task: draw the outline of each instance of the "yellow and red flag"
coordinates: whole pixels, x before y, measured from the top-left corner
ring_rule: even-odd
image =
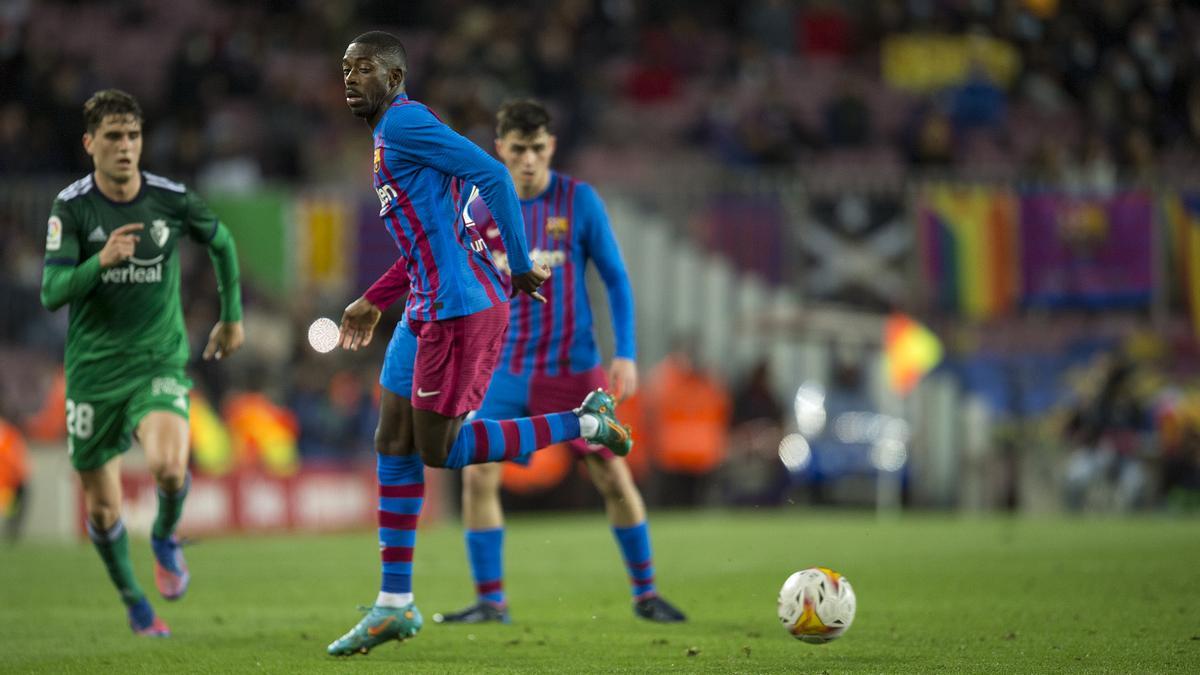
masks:
[[[943,351],[941,342],[930,330],[909,316],[901,313],[894,313],[886,320],[884,328],[884,362],[887,379],[890,387],[902,395],[910,392],[924,375],[934,368],[941,360]]]

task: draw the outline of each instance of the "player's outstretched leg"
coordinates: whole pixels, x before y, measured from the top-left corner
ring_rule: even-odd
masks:
[[[160,486],[158,490],[158,510],[151,534],[151,545],[155,559],[155,580],[157,589],[166,600],[172,601],[181,598],[187,590],[190,582],[190,574],[182,552],[182,547],[174,532],[182,513],[182,508],[191,484],[191,476],[187,473],[182,488],[172,492],[167,492]]]
[[[633,446],[629,429],[618,421],[615,415],[615,400],[606,392],[598,388],[586,397],[580,407],[573,411],[506,420],[477,419],[463,425],[451,447],[443,466],[447,468],[461,468],[467,465],[510,460],[522,460],[538,449],[582,437],[590,442],[603,445],[619,456],[627,455]]]
[[[424,464],[418,455],[391,455],[379,453],[377,471],[379,486],[379,536],[382,573],[381,589],[374,605],[360,621],[344,635],[327,647],[327,653],[336,656],[346,656],[358,653],[365,654],[377,645],[390,640],[404,640],[417,635],[423,624],[423,619],[412,599],[412,563],[417,525],[424,498]]]

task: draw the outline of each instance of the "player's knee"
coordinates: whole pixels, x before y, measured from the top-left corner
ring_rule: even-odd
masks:
[[[501,472],[499,464],[481,464],[469,466],[463,473],[463,487],[465,496],[476,499],[489,497],[498,492]]]
[[[120,516],[119,505],[114,502],[110,502],[103,500],[93,500],[87,506],[87,518],[93,529],[103,531],[107,531],[115,525]]]
[[[611,462],[606,462],[603,469],[597,470],[595,465],[590,467],[593,482],[603,498],[610,502],[628,499],[630,491],[636,489],[629,477]]]
[[[383,455],[408,455],[412,454],[411,443],[406,439],[381,427],[377,429],[375,436],[375,448],[377,453]]]
[[[177,492],[182,489],[186,481],[186,476],[187,470],[185,465],[167,462],[153,468],[153,474],[156,480],[158,487],[164,491],[170,493]]]
[[[422,448],[420,452],[423,461],[427,466],[440,468],[445,467],[449,457],[449,448],[434,448]]]

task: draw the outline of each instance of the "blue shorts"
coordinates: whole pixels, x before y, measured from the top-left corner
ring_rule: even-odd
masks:
[[[380,377],[380,385],[385,389],[399,396],[409,398],[413,397],[413,380],[417,347],[417,339],[409,327],[406,317],[396,327],[387,347]]]
[[[471,418],[502,420],[567,411],[576,408],[592,390],[608,386],[604,369],[598,366],[583,372],[558,376],[516,374],[501,368],[494,373],[481,405]],[[590,445],[581,438],[568,442],[569,447],[578,458],[588,454],[598,454],[606,459],[613,457],[612,452],[602,446]]]

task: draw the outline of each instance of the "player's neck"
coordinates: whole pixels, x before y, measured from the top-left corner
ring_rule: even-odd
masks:
[[[551,172],[547,171],[541,179],[528,183],[523,183],[515,185],[518,195],[521,200],[528,200],[536,198],[546,191],[550,184],[551,180]]]
[[[121,183],[114,180],[99,171],[94,171],[94,181],[97,188],[105,197],[114,202],[128,202],[133,200],[140,191],[142,179],[140,171],[136,171],[127,182]]]

